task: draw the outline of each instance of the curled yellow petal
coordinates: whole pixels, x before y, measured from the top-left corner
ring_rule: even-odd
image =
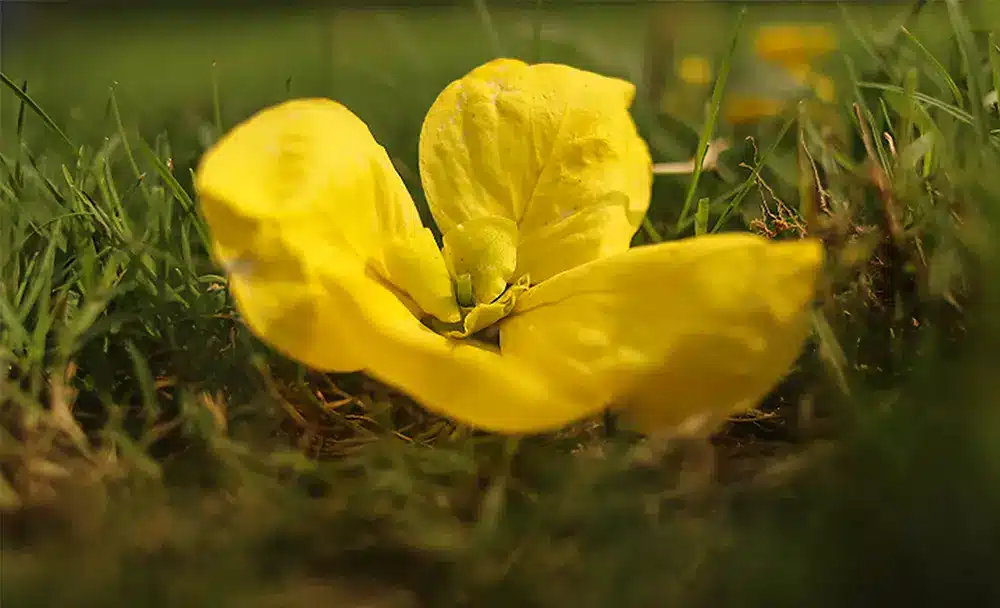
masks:
[[[513,59],[497,59],[475,69],[443,90],[427,113],[420,135],[420,173],[432,213],[443,234],[470,220],[495,216],[515,222],[518,231],[517,266],[513,279],[526,273],[539,282],[578,264],[626,249],[648,206],[651,186],[651,159],[628,111],[636,90],[631,83],[562,65],[548,64],[529,65]],[[593,213],[598,206],[606,221],[579,220],[573,231],[556,228]]]
[[[536,276],[549,278],[563,271],[597,259],[619,253],[627,249],[634,232],[625,210],[628,203],[624,196],[609,195],[606,199],[558,221],[554,221],[522,236],[519,247],[518,264],[513,276],[529,276],[537,283]]]
[[[372,279],[352,270],[350,266],[330,258],[320,272],[323,300],[342,325],[344,341],[353,359],[363,363],[362,369],[371,376],[399,389],[428,409],[457,421],[483,430],[507,433],[534,433],[554,430],[595,413],[594,402],[576,400],[554,391],[546,377],[523,363],[503,357],[492,347],[470,340],[453,340],[434,332],[419,322],[389,290]]]
[[[519,298],[513,314],[500,324],[501,352],[547,374],[555,385],[578,400],[620,406],[642,430],[676,427],[695,417],[717,423],[738,408],[745,408],[766,395],[789,370],[809,333],[808,310],[823,257],[821,244],[812,240],[776,243],[753,235],[727,234],[701,237],[637,248],[567,271],[529,290]]]
[[[252,330],[277,350],[319,371],[361,371],[406,393],[425,408],[459,422],[487,431],[518,434],[551,431],[593,414],[596,406],[590,401],[579,402],[555,391],[545,376],[528,366],[501,356],[495,348],[472,340],[452,340],[425,327],[388,284],[352,263],[353,254],[330,244],[311,249],[307,258],[286,244],[262,254],[259,260],[234,275],[231,284],[238,305]]]
[[[447,321],[456,319],[459,314],[448,272],[430,234],[423,227],[414,204],[384,149],[375,141],[367,126],[344,106],[327,99],[295,99],[263,110],[231,130],[203,156],[196,173],[195,185],[201,210],[211,230],[213,253],[223,266],[238,260],[264,266],[267,258],[306,260],[317,247],[336,246],[348,254],[351,265],[381,277],[426,311]],[[273,334],[263,319],[252,319],[257,307],[244,297],[244,314],[259,333]],[[242,276],[243,292],[260,293],[254,286],[258,273]],[[273,297],[283,301],[299,300],[299,294],[273,292]],[[298,284],[306,279],[297,276],[290,284]]]
[[[388,238],[384,250],[385,268],[393,283],[409,295],[421,310],[445,322],[452,323],[461,321],[461,316],[453,289],[452,279],[448,272],[443,256],[431,231],[427,228],[402,237]]]
[[[231,277],[231,285],[238,307],[250,327],[262,340],[288,356],[321,371],[361,371],[404,392],[429,410],[482,430],[516,434],[552,431],[594,413],[595,403],[575,400],[554,390],[545,376],[525,364],[501,356],[496,349],[470,339],[457,341],[438,334],[422,324],[396,291],[378,276],[355,263],[354,253],[329,243],[321,243],[306,252],[278,236],[273,238],[262,232],[256,242],[263,246],[250,261],[241,261]],[[503,299],[484,307],[481,313],[493,320],[509,311],[511,304]]]
[[[317,258],[325,258],[321,251],[314,251],[308,260],[303,258],[302,252],[278,232],[265,228],[255,229],[257,247],[252,256],[247,255],[230,265],[229,286],[242,319],[260,339],[286,356],[317,369],[340,372],[359,371],[364,367],[347,346],[349,335],[335,304],[325,297],[325,291],[316,273]],[[358,267],[347,254],[341,256],[346,264]]]

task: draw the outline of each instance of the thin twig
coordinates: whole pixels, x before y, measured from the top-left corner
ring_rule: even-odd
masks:
[[[684,175],[694,173],[697,159],[693,158],[688,161],[664,163],[658,163],[653,165],[653,175]],[[718,158],[722,152],[728,150],[731,146],[730,141],[723,139],[718,139],[710,143],[703,162],[702,171],[714,171],[717,167]]]

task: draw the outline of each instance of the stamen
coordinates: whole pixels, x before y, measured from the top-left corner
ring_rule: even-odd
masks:
[[[473,290],[471,274],[467,273],[463,273],[455,278],[456,299],[461,307],[472,307],[476,304]]]

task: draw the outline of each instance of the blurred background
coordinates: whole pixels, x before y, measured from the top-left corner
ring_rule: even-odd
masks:
[[[134,121],[149,122],[191,119],[210,110],[215,85],[227,125],[265,104],[291,96],[323,95],[337,98],[363,116],[382,138],[417,128],[420,116],[444,84],[486,59],[501,54],[548,61],[565,61],[632,80],[645,91],[644,100],[686,122],[697,123],[714,76],[712,70],[731,40],[736,4],[691,0],[680,2],[530,3],[445,3],[432,6],[396,2],[391,8],[343,8],[343,3],[312,2],[306,7],[269,8],[261,1],[235,9],[190,3],[171,8],[102,3],[3,2],[3,69],[15,82],[28,81],[32,96],[56,118],[67,119],[71,130],[84,130],[103,109],[111,86]],[[883,30],[890,32],[912,7],[893,3],[856,3],[845,8],[826,2],[782,3],[750,1],[742,44],[753,49],[753,26],[788,23],[830,23],[838,52],[862,58],[857,37],[842,31],[846,13],[861,30],[859,36]],[[749,60],[734,68],[734,91],[776,96],[793,88],[780,76]],[[931,50],[940,50],[952,33],[941,26],[943,3],[926,5],[909,26]],[[973,8],[972,24],[988,24],[1000,9],[987,2]],[[672,89],[675,99],[657,98]]]
[[[125,3],[3,2],[2,71],[16,83],[26,83],[29,94],[75,142],[99,142],[106,134],[112,92],[125,129],[150,141],[169,132],[180,176],[221,132],[262,107],[290,97],[327,96],[344,103],[367,122],[378,140],[389,148],[406,181],[420,197],[414,170],[418,134],[423,114],[443,86],[485,60],[498,55],[566,63],[631,80],[639,89],[633,113],[657,163],[689,161],[706,120],[706,103],[733,36],[738,6],[730,3],[690,0],[682,2],[459,2],[346,8],[343,3],[319,2],[276,9],[260,2],[234,9],[219,3],[138,6]],[[958,63],[950,29],[939,26],[946,17],[943,4],[860,3],[843,6],[823,2],[783,3],[752,1],[748,7],[715,133],[740,143],[746,135],[774,136],[796,101],[812,97],[818,106],[840,102],[856,93],[845,90],[844,57],[851,58],[859,81],[880,69],[878,41],[890,47],[904,22],[931,54]],[[795,157],[779,150],[768,163],[778,182],[794,183]],[[992,23],[1000,9],[990,2],[970,6],[972,24]],[[17,100],[1,95],[7,106],[0,110],[0,128],[14,128]],[[675,196],[686,182],[683,175],[658,181],[658,193]],[[50,134],[38,129],[23,136],[31,147]],[[719,186],[735,183],[736,176],[722,167]],[[654,206],[654,216],[669,220],[671,209]],[[829,124],[834,132],[842,131],[843,124]]]

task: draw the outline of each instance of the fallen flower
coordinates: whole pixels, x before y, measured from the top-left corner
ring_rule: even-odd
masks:
[[[751,234],[724,234],[628,248],[649,206],[653,163],[628,111],[635,92],[633,84],[566,66],[497,58],[447,86],[427,113],[420,135],[420,175],[432,215],[443,236],[443,249],[420,220],[414,203],[386,153],[362,121],[342,105],[327,99],[297,99],[263,110],[227,133],[202,159],[195,178],[200,207],[211,231],[213,256],[229,271],[231,292],[247,325],[264,341],[290,357],[321,371],[362,371],[405,392],[428,409],[481,429],[509,433],[547,432],[615,406],[643,430],[670,428],[695,418],[721,422],[729,413],[754,406],[789,370],[809,332],[809,309],[823,256],[821,244],[813,240],[775,243]]]

